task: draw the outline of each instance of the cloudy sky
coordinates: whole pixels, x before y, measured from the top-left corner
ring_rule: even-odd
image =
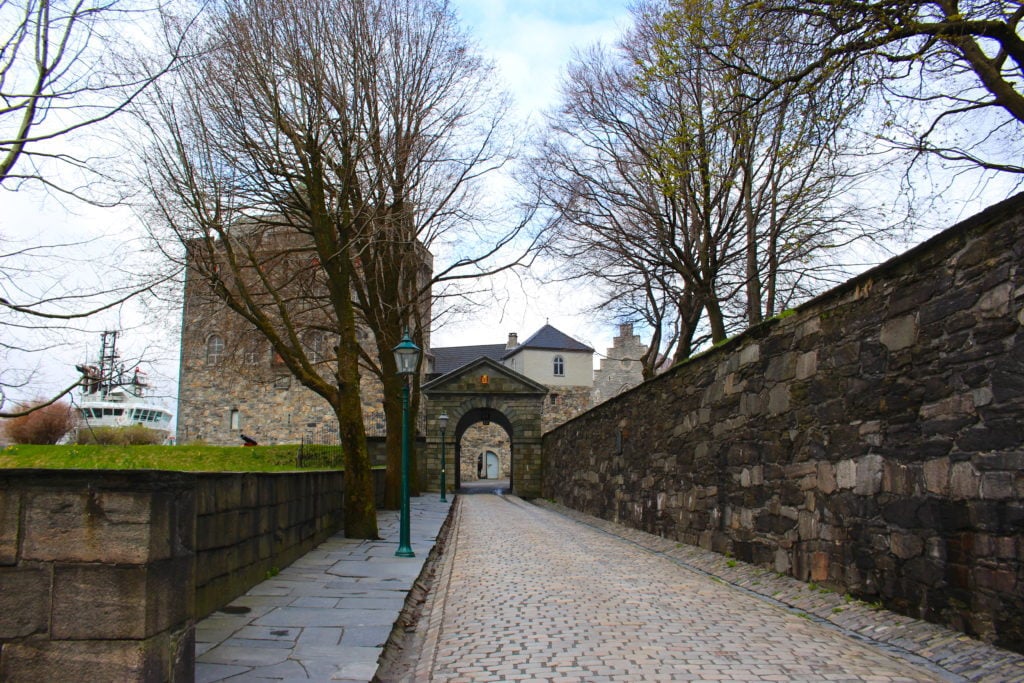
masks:
[[[481,50],[493,60],[501,77],[515,99],[517,113],[529,122],[539,125],[542,112],[556,103],[562,71],[571,58],[574,49],[584,48],[598,41],[612,43],[629,23],[628,1],[624,0],[578,0],[570,3],[559,0],[453,0],[452,5],[480,44]],[[614,326],[582,312],[589,299],[577,286],[538,285],[509,276],[496,283],[496,288],[508,296],[481,310],[474,318],[436,330],[433,342],[435,346],[496,343],[504,341],[508,332],[517,332],[522,340],[547,322],[603,353],[615,332]]]
[[[452,5],[479,43],[481,51],[495,62],[499,75],[515,99],[519,117],[538,125],[543,111],[557,102],[560,77],[574,50],[600,41],[613,42],[629,23],[628,0],[451,0]],[[513,331],[523,339],[547,322],[603,353],[617,330],[613,321],[599,320],[584,312],[590,298],[577,286],[540,285],[509,275],[495,284],[496,298],[471,317],[434,330],[434,346],[500,343]],[[125,329],[122,347],[125,357],[145,357],[169,399],[175,395],[178,358],[176,325],[181,312],[169,311],[145,319],[136,306],[106,314],[65,337],[70,343],[25,362],[40,364],[39,381],[28,393],[42,393],[73,380],[73,364],[91,357],[98,348],[98,330]],[[0,234],[8,240],[21,238],[29,242],[60,233],[89,241],[73,253],[87,258],[48,275],[59,281],[74,277],[102,279],[104,272],[89,265],[89,250],[100,250],[137,233],[133,216],[127,209],[105,210],[71,205],[64,208],[42,193],[24,191],[1,196]],[[983,196],[975,196],[958,212],[937,217],[936,224],[947,226],[989,203]],[[17,243],[7,242],[0,252],[16,249]],[[1006,196],[999,191],[990,193],[991,197]],[[971,189],[968,195],[984,195]]]
[[[569,3],[558,0],[453,0],[452,5],[487,57],[493,60],[502,80],[516,101],[516,114],[537,124],[541,111],[555,103],[561,71],[574,50],[601,40],[613,41],[628,21],[627,0],[579,0]],[[128,209],[101,209],[56,200],[43,192],[24,189],[14,192],[3,191],[0,233],[5,241],[0,251],[7,253],[40,241],[41,235],[46,243],[75,241],[81,244],[70,251],[74,259],[59,264],[49,260],[47,271],[35,273],[35,282],[53,284],[80,278],[82,282],[102,280],[106,272],[91,255],[112,251],[113,245],[135,236],[134,218]],[[179,313],[169,312],[145,316],[136,305],[104,314],[43,341],[44,353],[8,358],[14,364],[37,369],[34,381],[19,399],[43,394],[74,381],[73,365],[97,354],[99,330],[124,329],[119,347],[125,359],[145,358],[168,400],[174,396],[178,361],[175,328]],[[518,332],[521,340],[547,322],[601,350],[610,345],[615,329],[579,313],[587,300],[579,291],[555,286],[543,287],[510,276],[495,285],[501,296],[471,319],[457,321],[436,332],[435,346],[504,342],[509,332]]]

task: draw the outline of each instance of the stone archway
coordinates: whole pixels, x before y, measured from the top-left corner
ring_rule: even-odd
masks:
[[[489,422],[500,425],[509,436],[511,455],[510,487],[513,493],[523,497],[538,497],[541,492],[541,417],[545,397],[548,391],[546,387],[490,359],[481,358],[424,385],[426,419],[425,488],[440,491],[441,434],[437,418],[443,411],[449,417],[444,446],[448,487],[454,489],[462,483],[456,466],[461,438],[469,427],[482,422]]]
[[[481,424],[490,424],[502,430],[508,437],[510,448],[510,466],[509,470],[510,488],[514,488],[514,474],[515,452],[512,446],[514,429],[510,420],[497,408],[485,408],[472,408],[464,413],[457,423],[448,425],[450,434],[446,433],[446,453],[448,457],[447,469],[449,478],[448,483],[456,489],[461,487],[464,477],[461,465],[467,454],[463,452],[464,438],[472,428]],[[474,476],[471,480],[478,478]]]

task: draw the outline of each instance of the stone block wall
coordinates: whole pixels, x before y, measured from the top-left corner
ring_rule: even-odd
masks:
[[[63,681],[191,681],[194,672],[193,587],[195,496],[191,476],[166,473],[17,470],[0,472],[0,680],[12,682]]]
[[[1004,647],[1024,652],[1024,288],[1024,195],[983,212],[893,260],[618,397],[544,436],[544,494],[576,509],[827,585],[917,617],[944,623]]]
[[[266,577],[267,573],[286,566],[326,539],[341,527],[343,473],[336,471],[276,474],[199,474],[196,480],[196,528],[195,589],[197,618],[201,618],[229,602]]]
[[[478,473],[481,457],[488,451],[492,452],[498,457],[499,465],[499,478],[509,478],[511,474],[511,442],[505,430],[499,425],[493,423],[486,425],[478,423],[466,429],[463,435],[459,447],[460,462],[456,465],[460,468],[460,481],[465,482],[476,481],[481,478]],[[453,456],[455,449],[453,443],[450,447]]]
[[[342,527],[343,472],[327,471],[269,474],[108,471],[0,470],[0,680],[7,682],[70,681],[157,681],[192,682],[194,674],[194,622],[245,592],[275,568],[283,568]],[[382,499],[384,470],[375,470],[378,504]]]
[[[590,386],[549,386],[549,392],[544,401],[541,426],[543,431],[548,431],[591,408],[593,404],[592,395],[594,389]]]

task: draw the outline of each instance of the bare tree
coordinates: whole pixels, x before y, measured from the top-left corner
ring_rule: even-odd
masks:
[[[499,133],[505,100],[493,97],[487,67],[476,56],[445,3],[428,0],[336,0],[332,2],[255,0],[214,9],[204,27],[204,58],[182,68],[175,88],[161,88],[147,118],[158,144],[148,150],[143,169],[154,198],[153,228],[169,230],[174,242],[184,247],[188,275],[267,340],[294,378],[329,402],[339,421],[346,476],[345,532],[352,537],[376,536],[374,504],[360,394],[361,365],[384,381],[389,443],[389,478],[399,470],[390,453],[399,454],[400,387],[391,351],[407,328],[423,346],[430,317],[431,288],[503,266],[488,266],[497,249],[510,240],[515,228],[473,255],[463,245],[444,266],[431,271],[428,247],[469,242],[466,231],[485,228],[474,206],[478,178],[506,162]],[[326,334],[329,342],[314,354],[304,340],[313,332]],[[372,338],[362,342],[360,330],[368,330]]]
[[[73,179],[59,176],[59,167],[69,167],[89,177],[98,174],[97,160],[80,146],[76,152],[61,142],[82,131],[92,129],[123,111],[138,95],[172,67],[179,55],[175,44],[168,57],[155,69],[143,69],[129,38],[121,38],[147,29],[146,37],[152,40],[160,5],[143,6],[118,0],[91,2],[84,0],[5,0],[0,3],[0,155],[0,186],[9,189],[28,183],[38,183],[64,194],[91,202],[104,203],[85,186],[73,184]]]
[[[146,6],[110,0],[104,2],[29,0],[0,2],[0,190],[12,191],[37,186],[64,199],[109,207],[121,201],[102,169],[105,160],[97,152],[101,145],[87,143],[88,134],[99,130],[177,62],[180,53],[173,44],[165,60],[149,69],[143,69],[132,40],[119,37],[139,30],[142,23],[159,26],[159,5]],[[0,237],[0,325],[4,330],[0,351],[6,359],[16,352],[38,353],[48,350],[54,337],[67,336],[68,326],[117,307],[153,286],[160,278],[114,278],[118,266],[112,260],[102,283],[71,281],[59,264],[73,264],[87,243],[54,235],[35,235],[31,241],[18,241],[10,235]],[[0,375],[0,397],[27,384],[32,370],[8,365]],[[76,381],[50,399],[5,413],[0,399],[0,417],[17,415],[52,403],[78,385]]]
[[[627,301],[638,310],[632,319],[659,326],[654,339],[665,345],[663,354],[680,360],[690,355],[702,313],[715,343],[724,339],[729,330],[756,323],[827,281],[827,253],[864,234],[854,212],[835,199],[857,176],[839,160],[845,144],[841,129],[861,103],[846,81],[831,82],[830,88],[777,90],[770,99],[757,90],[764,83],[727,67],[716,51],[752,53],[782,72],[801,62],[800,48],[785,41],[784,27],[757,25],[750,12],[737,11],[724,2],[643,3],[634,9],[635,26],[623,37],[614,53],[598,47],[580,55],[569,70],[563,92],[563,107],[550,118],[550,130],[536,158],[534,184],[553,216],[548,248],[565,262],[571,275],[602,280],[612,291],[608,302]]]
[[[1024,173],[1019,142],[1024,122],[1024,40],[1021,33],[1024,10],[1018,0],[982,0],[966,3],[955,0],[814,0],[808,1],[771,0],[756,4],[759,13],[774,22],[778,17],[794,25],[794,39],[803,42],[815,57],[783,79],[762,72],[755,60],[736,60],[733,65],[772,83],[821,82],[838,72],[856,70],[863,87],[873,86],[880,95],[875,103],[891,107],[877,135],[900,148],[919,154],[935,155],[947,161],[1016,174]],[[914,114],[907,119],[900,113],[910,108]]]

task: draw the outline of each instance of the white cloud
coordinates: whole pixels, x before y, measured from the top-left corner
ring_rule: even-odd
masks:
[[[472,0],[456,0],[453,5],[484,52],[494,60],[500,75],[515,98],[518,112],[530,117],[555,103],[561,74],[575,49],[584,48],[598,41],[613,42],[628,23],[627,3],[623,0],[608,2],[587,1],[571,3],[530,1],[509,3],[498,0],[490,2],[476,2]]]
[[[503,0],[455,0],[452,4],[483,51],[495,64],[499,76],[514,98],[516,115],[535,124],[541,123],[541,113],[557,104],[562,74],[575,50],[585,48],[599,41],[613,43],[628,24],[627,1],[583,0],[571,3],[534,0],[507,2]],[[517,332],[522,340],[547,323],[603,352],[616,332],[612,325],[583,311],[595,302],[593,293],[576,285],[540,285],[533,281],[504,276],[494,281],[495,295],[489,304],[468,318],[454,321],[434,331],[432,342],[436,346],[504,343],[509,332]]]

